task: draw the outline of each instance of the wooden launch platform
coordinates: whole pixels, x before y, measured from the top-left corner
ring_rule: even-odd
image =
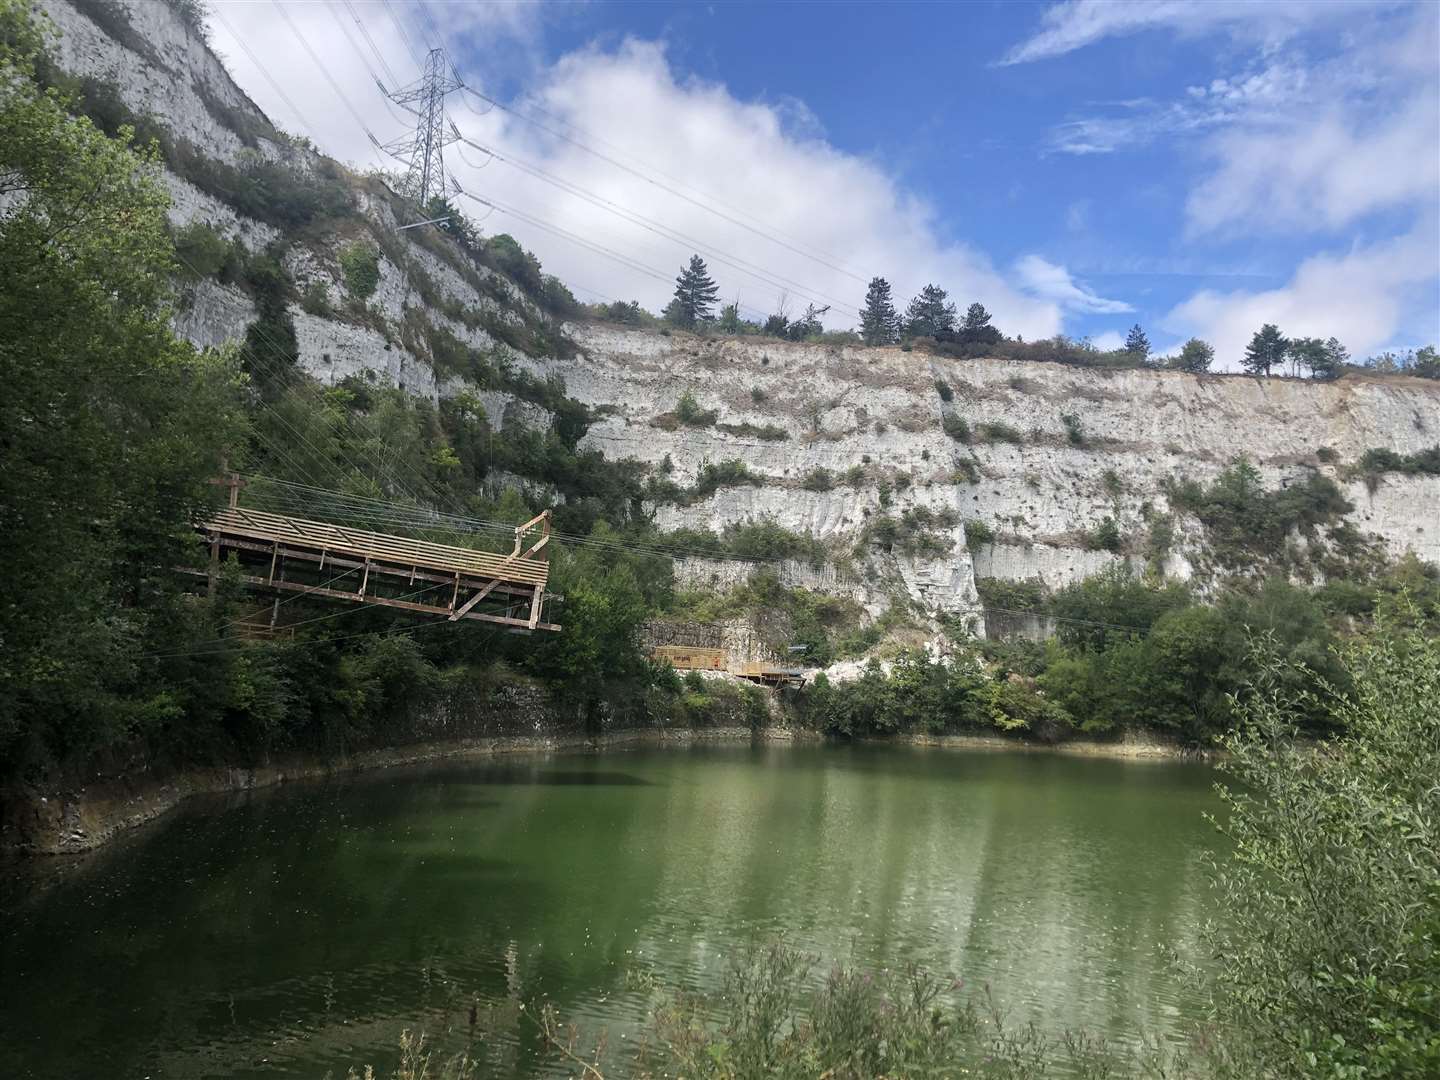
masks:
[[[550,514],[548,510],[515,529],[514,550],[507,555],[436,543],[235,506],[232,487],[232,505],[215,513],[198,526],[211,545],[211,588],[226,552],[238,555],[244,583],[251,586],[447,617],[451,622],[465,619],[499,624],[520,631],[559,631],[561,626],[543,620],[549,569]],[[355,578],[359,581],[353,589],[337,585]],[[297,578],[322,578],[319,584]]]

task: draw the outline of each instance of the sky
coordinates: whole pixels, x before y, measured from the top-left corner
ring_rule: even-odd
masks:
[[[453,199],[488,234],[511,233],[585,301],[627,299],[661,310],[681,266],[698,250],[722,290],[749,317],[828,306],[827,327],[854,327],[870,278],[887,278],[901,307],[928,282],[946,288],[961,310],[978,299],[1004,332],[1031,340],[1060,333],[1114,348],[1137,322],[1161,354],[1198,335],[1216,346],[1218,367],[1234,369],[1253,330],[1273,321],[1289,336],[1339,337],[1357,358],[1440,340],[1440,4],[1315,0],[1008,3],[475,3],[458,0],[211,0],[212,40],[238,82],[277,124],[362,169],[405,167],[373,146],[403,136],[414,119],[381,94],[415,82],[427,51],[440,46],[464,87],[446,96],[447,114],[465,140],[446,147],[446,165],[465,194]]]

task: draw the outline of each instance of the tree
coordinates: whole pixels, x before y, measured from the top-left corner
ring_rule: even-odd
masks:
[[[1289,1077],[1434,1077],[1440,1065],[1440,794],[1435,688],[1440,682],[1440,642],[1421,633],[1380,622],[1373,635],[1347,646],[1343,660],[1354,681],[1348,689],[1316,676],[1305,657],[1279,658],[1265,636],[1255,649],[1258,675],[1238,701],[1238,725],[1225,740],[1221,770],[1234,780],[1221,788],[1227,812],[1218,816],[1229,854],[1212,862],[1211,879],[1227,918],[1207,933],[1213,954],[1212,1005],[1230,1066],[1223,1075]],[[1318,700],[1330,707],[1343,737],[1318,749],[1296,736]]]
[[[1137,322],[1130,330],[1125,341],[1124,350],[1142,360],[1146,359],[1150,352],[1150,343],[1141,326]]]
[[[125,137],[113,140],[68,110],[69,100],[39,90],[33,69],[44,43],[24,3],[0,2],[0,185],[8,197],[0,225],[0,327],[0,553],[0,761],[8,775],[134,740],[188,716],[156,653],[185,648],[197,606],[181,602],[175,566],[192,562],[198,547],[190,523],[211,504],[222,453],[241,444],[231,361],[199,356],[170,330],[170,277],[175,267],[165,214],[168,199],[152,155],[136,154]]]
[[[786,331],[786,336],[795,341],[802,341],[812,336],[823,332],[823,325],[819,317],[825,309],[818,309],[812,304],[808,304],[804,315],[790,324]]]
[[[918,296],[911,300],[906,313],[906,332],[912,337],[930,337],[938,339],[954,336],[957,312],[955,305],[948,302],[948,294],[944,289],[932,284],[927,284]]]
[[[874,346],[894,344],[900,338],[900,317],[893,304],[891,286],[884,278],[877,277],[872,279],[868,287],[861,315],[861,337],[866,344]]]
[[[1335,378],[1341,374],[1350,361],[1350,355],[1347,348],[1336,338],[1332,336],[1325,343],[1325,349],[1329,374],[1324,377]]]
[[[738,305],[738,301],[725,305],[721,309],[717,325],[720,330],[727,334],[736,334],[740,332],[741,324]]]
[[[975,302],[968,306],[959,335],[960,343],[967,344],[994,345],[1003,337],[998,329],[990,325],[991,315],[982,304]]]
[[[1294,374],[1308,372],[1313,379],[1326,380],[1337,378],[1341,371],[1341,366],[1348,354],[1336,338],[1331,338],[1327,343],[1311,336],[1291,340],[1288,344],[1286,355]]]
[[[697,254],[692,256],[688,265],[678,276],[671,308],[667,309],[671,314],[672,321],[677,325],[691,330],[698,324],[712,319],[712,309],[720,289],[709,276],[705,262]]]
[[[1431,379],[1440,379],[1440,355],[1435,346],[1426,346],[1416,351],[1415,362],[1412,369],[1412,373],[1419,377]]]
[[[1253,374],[1269,376],[1273,367],[1283,363],[1289,343],[1274,324],[1264,324],[1260,330],[1255,333],[1246,349],[1242,364],[1245,370]]]
[[[1191,338],[1183,345],[1174,366],[1179,370],[1197,374],[1208,371],[1214,359],[1214,348],[1200,338]]]

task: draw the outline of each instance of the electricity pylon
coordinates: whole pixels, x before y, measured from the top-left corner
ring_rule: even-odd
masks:
[[[444,164],[443,147],[459,138],[452,125],[447,124],[444,108],[445,96],[463,86],[446,59],[443,49],[436,48],[429,51],[421,78],[408,86],[392,92],[377,80],[381,90],[390,100],[418,118],[413,132],[385,144],[375,143],[384,152],[407,165],[407,172],[401,184],[401,194],[416,200],[423,209],[433,199],[447,194]]]

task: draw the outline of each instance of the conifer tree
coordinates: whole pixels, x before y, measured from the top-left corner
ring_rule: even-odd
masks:
[[[677,278],[673,300],[668,312],[675,324],[688,329],[711,319],[713,306],[719,291],[718,287],[708,274],[708,268],[699,255],[695,254]]]
[[[961,343],[992,345],[998,343],[1002,336],[999,330],[990,324],[991,315],[981,303],[971,303],[967,309],[959,335]]]
[[[1214,358],[1214,348],[1200,338],[1191,338],[1182,347],[1174,366],[1179,370],[1197,374],[1208,371]]]
[[[885,278],[875,277],[870,281],[861,315],[861,336],[865,343],[872,346],[893,344],[900,339],[900,317],[893,304],[891,286]]]
[[[1269,376],[1273,367],[1283,362],[1289,344],[1274,324],[1265,324],[1253,335],[1242,360],[1242,367],[1252,374]]]
[[[1150,351],[1150,343],[1141,326],[1137,323],[1130,329],[1125,342],[1124,351],[1135,355],[1141,360],[1147,359]]]
[[[938,339],[954,336],[956,322],[956,306],[948,301],[948,292],[934,284],[927,284],[918,296],[912,299],[906,311],[906,332],[913,337],[932,337]]]

